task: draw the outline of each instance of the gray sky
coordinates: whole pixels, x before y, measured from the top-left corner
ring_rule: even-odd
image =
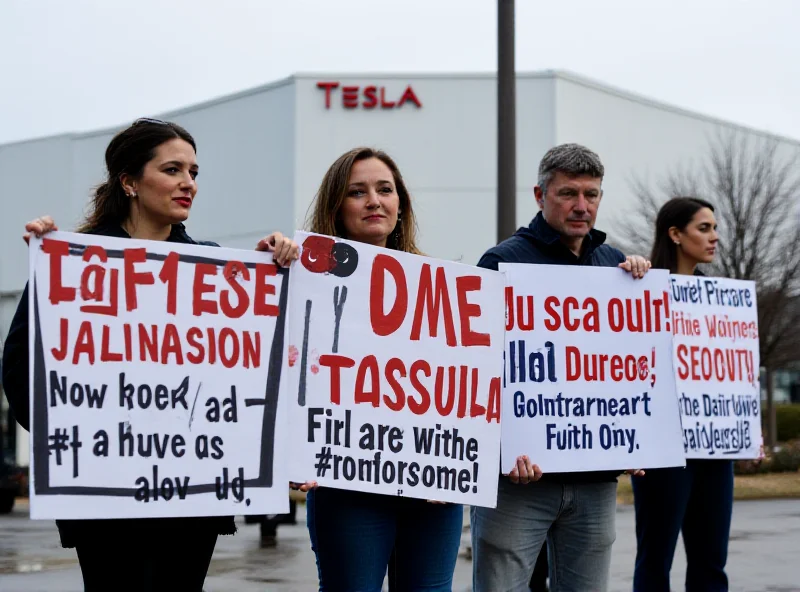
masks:
[[[103,0],[0,0],[0,143],[70,131],[80,131],[123,124],[134,119],[256,86],[298,72],[494,71],[496,67],[496,0]],[[517,0],[517,71],[563,68],[662,101],[800,140],[800,36],[796,34],[800,2],[789,0]]]

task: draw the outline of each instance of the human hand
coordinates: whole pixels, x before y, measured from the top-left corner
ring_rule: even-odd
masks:
[[[645,470],[641,469],[629,469],[625,471],[625,473],[632,476],[640,477],[645,475]]]
[[[512,483],[528,484],[528,483],[537,481],[542,477],[542,472],[539,466],[531,463],[529,457],[525,456],[517,457],[516,464],[509,474],[508,476]]]
[[[299,246],[293,240],[279,232],[274,232],[257,242],[256,251],[263,251],[272,252],[274,261],[279,265],[284,267],[288,266],[293,260],[299,259]]]
[[[307,492],[310,490],[316,489],[318,487],[318,483],[315,481],[307,481],[303,483],[294,482],[290,482],[290,488],[296,490],[303,492]]]
[[[651,267],[651,262],[643,257],[636,255],[626,256],[626,261],[619,264],[619,267],[628,272],[631,273],[634,279],[639,279],[643,278]]]
[[[23,235],[23,239],[28,245],[31,234],[35,235],[37,238],[41,238],[45,234],[52,231],[57,231],[58,229],[53,219],[49,216],[46,215],[29,222],[25,225],[25,232]]]

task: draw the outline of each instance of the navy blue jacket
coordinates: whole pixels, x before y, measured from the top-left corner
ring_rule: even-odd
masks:
[[[215,517],[140,519],[82,520],[57,520],[62,546],[70,548],[87,541],[108,541],[110,545],[121,537],[131,540],[173,540],[178,544],[182,537],[191,537],[198,533],[234,534],[236,530],[233,516]],[[26,285],[10,327],[3,353],[2,366],[2,383],[11,408],[19,424],[29,431],[29,392],[28,289]],[[175,224],[167,242],[216,246],[216,243],[195,241],[189,237],[182,224]],[[93,230],[89,234],[126,238],[131,238],[118,224]]]
[[[615,267],[626,260],[623,253],[617,249],[605,244],[606,234],[593,228],[584,240],[580,256],[576,256],[568,247],[561,242],[559,233],[546,222],[540,211],[527,227],[523,227],[517,230],[514,235],[488,250],[481,258],[477,266],[497,271],[499,262],[512,263],[596,266]],[[541,479],[562,483],[601,482],[614,481],[621,471],[600,471],[596,472],[564,473],[545,473]]]

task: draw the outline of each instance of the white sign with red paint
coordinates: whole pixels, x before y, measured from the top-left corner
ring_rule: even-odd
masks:
[[[281,393],[289,271],[275,266],[269,253],[58,232],[30,241],[29,308],[30,312],[31,486],[31,517],[46,519],[175,517],[275,513],[288,510],[287,494],[285,398]]]
[[[643,280],[634,280],[624,270],[613,268],[513,264],[500,263],[500,270],[507,274],[506,303],[506,363],[502,415],[502,472],[509,472],[518,456],[526,455],[545,472],[570,472],[684,466],[679,412],[675,400],[675,381],[672,366],[672,336],[666,271],[650,270]]]
[[[503,341],[503,275],[497,272],[318,235],[299,233],[294,238],[302,247],[301,259],[292,268],[290,291],[303,296],[292,300],[287,340],[289,347],[289,392],[292,441],[290,471],[296,481],[314,480],[324,486],[393,495],[495,507],[500,433],[500,403]]]
[[[709,277],[674,275],[669,277],[674,340],[674,358],[679,403],[683,426],[683,441],[687,458],[750,459],[761,457],[762,451],[759,369],[759,337],[755,282]]]

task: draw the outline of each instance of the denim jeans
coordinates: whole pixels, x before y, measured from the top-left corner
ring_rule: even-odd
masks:
[[[390,588],[397,592],[423,591],[450,592],[462,533],[463,507],[457,504],[432,504],[423,500],[325,488],[309,492],[307,499],[307,521],[313,549],[316,555],[321,592],[380,592],[394,550],[394,579]]]
[[[679,532],[682,530],[687,559],[685,586],[687,592],[719,592],[728,590],[728,581],[725,572],[733,502],[733,461],[721,460],[697,460],[689,459],[686,468],[649,469],[643,477],[633,478],[635,502],[637,547],[633,589],[637,592],[670,592],[669,578]]]
[[[616,482],[561,484],[547,481],[517,486],[501,475],[499,483],[497,508],[471,507],[471,525],[473,548],[473,588],[475,592],[526,592],[539,553],[545,539],[548,546],[550,588],[551,592],[606,592],[608,584],[612,545],[615,539]]]

